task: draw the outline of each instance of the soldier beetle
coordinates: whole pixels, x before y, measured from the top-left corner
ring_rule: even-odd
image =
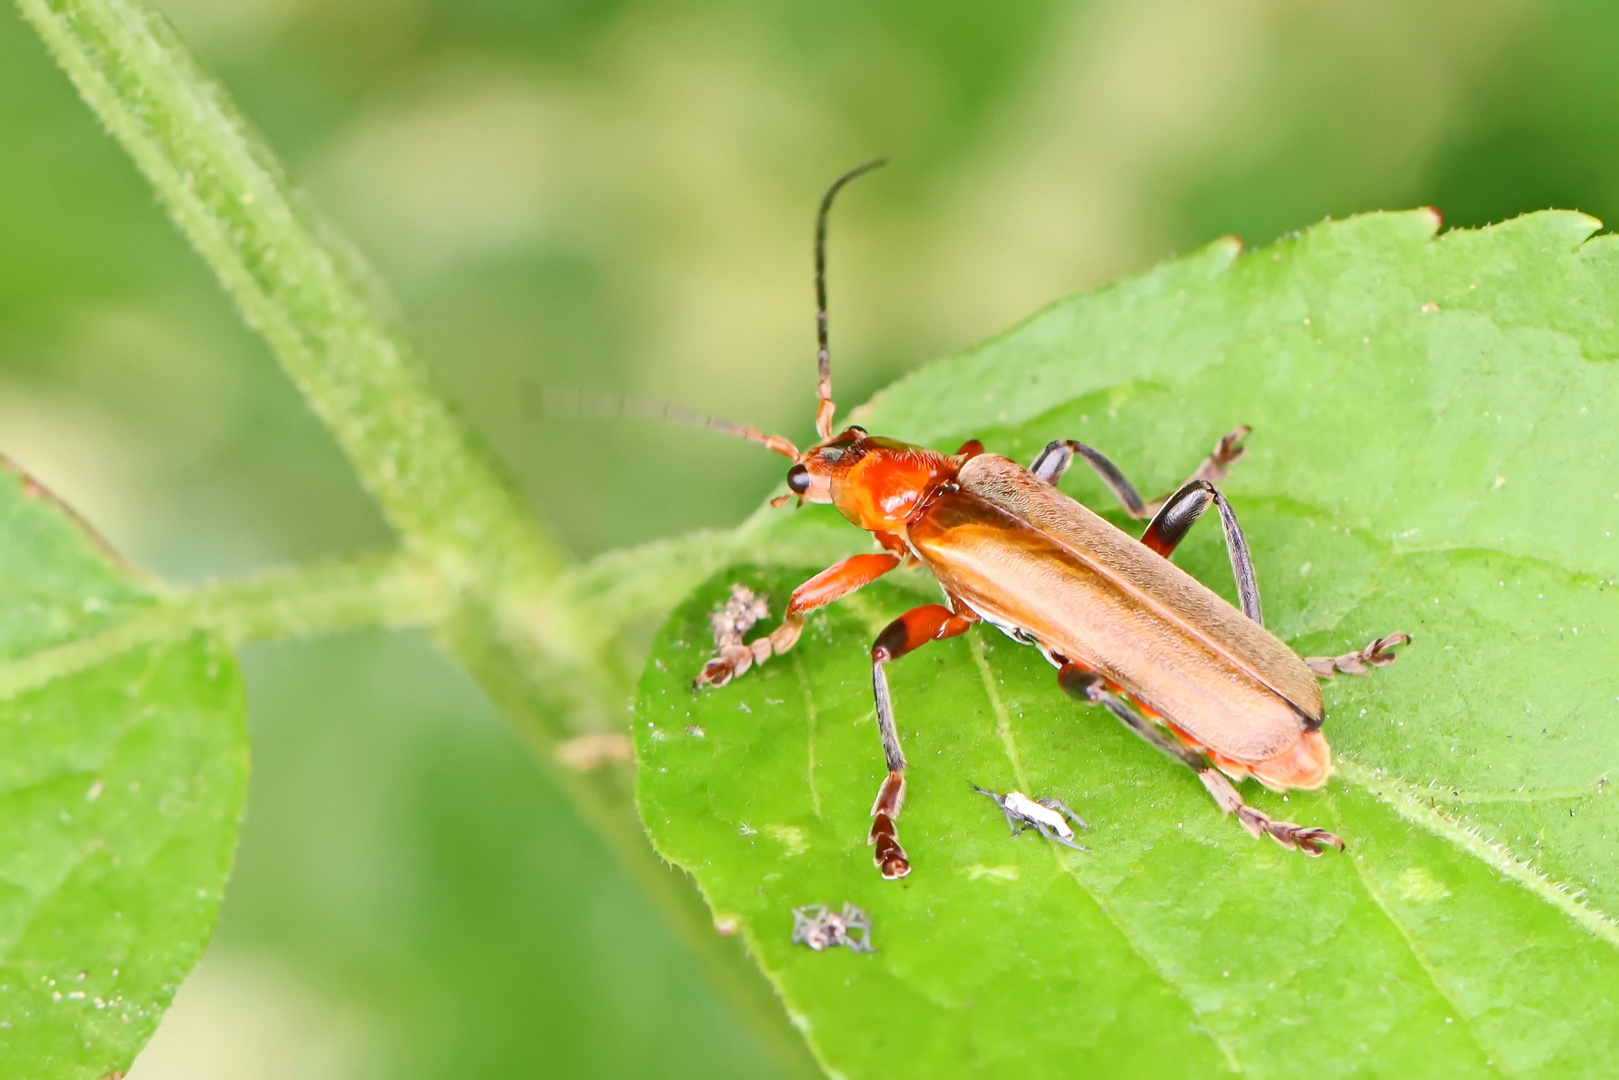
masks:
[[[1233,510],[1216,485],[1244,452],[1245,426],[1228,433],[1182,485],[1157,503],[1146,503],[1118,468],[1098,450],[1071,440],[1052,440],[1027,469],[969,440],[952,455],[874,435],[855,425],[834,432],[825,277],[827,221],[834,197],[851,180],[883,163],[875,160],[838,177],[820,201],[815,234],[818,364],[817,443],[801,453],[787,438],[720,421],[705,424],[753,440],[791,459],[786,484],[800,501],[832,505],[853,524],[872,533],[881,552],[848,557],[797,587],[776,630],[708,662],[695,685],[716,687],[795,644],[809,614],[906,564],[921,564],[939,581],[947,603],[922,605],[901,615],[879,634],[871,649],[876,718],[888,770],[874,802],[869,840],[883,878],[900,879],[911,871],[895,825],[904,800],[906,767],[885,668],[925,643],[960,635],[981,620],[1040,650],[1055,667],[1060,688],[1082,702],[1101,704],[1140,737],[1194,770],[1223,813],[1235,813],[1247,831],[1314,856],[1344,843],[1330,831],[1273,819],[1245,803],[1231,782],[1253,777],[1272,790],[1319,788],[1333,772],[1318,677],[1362,673],[1394,661],[1393,649],[1411,639],[1398,632],[1337,658],[1302,658],[1264,628],[1252,559]],[[1240,610],[1172,563],[1168,557],[1210,505],[1217,509],[1236,582]],[[1137,540],[1055,488],[1076,457],[1095,471],[1131,517],[1149,522]]]

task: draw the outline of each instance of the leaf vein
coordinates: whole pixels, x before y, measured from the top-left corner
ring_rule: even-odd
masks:
[[[1486,1059],[1486,1065],[1499,1075],[1510,1075],[1500,1063],[1502,1055],[1486,1046],[1477,1029],[1477,1019],[1465,1006],[1443,979],[1439,970],[1406,924],[1393,909],[1382,892],[1369,877],[1361,859],[1357,857],[1349,860],[1367,894],[1400,936],[1412,956],[1427,976],[1430,982],[1461,1019],[1470,1039]]]

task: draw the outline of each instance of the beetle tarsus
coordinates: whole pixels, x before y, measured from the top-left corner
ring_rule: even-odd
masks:
[[[781,624],[766,637],[744,644],[740,634],[752,626],[751,622],[740,632],[722,636],[722,631],[730,628],[724,621],[732,603],[737,603],[734,585],[732,600],[723,611],[711,616],[715,632],[716,657],[707,663],[694,682],[695,688],[722,686],[754,665],[787,651],[797,642],[810,613],[860,588],[900,565],[902,559],[890,553],[856,555],[843,560],[818,574],[795,589],[790,599]],[[757,617],[762,618],[769,612],[760,610]]]
[[[1246,830],[1256,838],[1267,834],[1280,845],[1290,850],[1299,850],[1312,857],[1318,857],[1327,845],[1344,851],[1344,842],[1334,834],[1318,827],[1307,827],[1288,822],[1275,821],[1260,811],[1245,804],[1237,812],[1239,820]]]
[[[1223,482],[1231,465],[1242,458],[1247,452],[1241,441],[1252,431],[1248,425],[1241,425],[1229,432],[1218,441],[1213,450],[1188,479],[1193,480],[1200,479],[1215,484]]]
[[[905,852],[898,839],[896,821],[903,804],[905,785],[903,771],[891,770],[881,786],[871,811],[873,822],[867,843],[874,847],[874,862],[885,880],[896,880],[909,874],[911,868]]]
[[[1267,835],[1285,848],[1299,850],[1312,857],[1319,856],[1327,846],[1344,851],[1344,842],[1334,834],[1318,827],[1301,826],[1290,822],[1275,821],[1261,811],[1246,804],[1228,778],[1212,766],[1199,771],[1199,778],[1223,813],[1237,815],[1239,822],[1255,838]]]
[[[718,649],[718,655],[706,663],[694,682],[694,689],[724,686],[734,678],[743,674],[753,666],[787,650],[800,637],[802,622],[791,620],[784,623],[769,635],[748,643],[724,645]]]
[[[1357,676],[1369,674],[1372,668],[1386,666],[1398,659],[1394,649],[1409,644],[1412,640],[1409,634],[1397,632],[1373,641],[1361,649],[1335,657],[1308,657],[1304,661],[1314,674],[1321,678],[1331,678],[1338,674]]]
[[[773,648],[772,639],[767,637],[751,643],[745,642],[744,637],[758,622],[769,615],[768,597],[756,594],[745,584],[733,583],[729,597],[724,605],[709,616],[716,656],[707,662],[695,682],[696,688],[707,685],[722,686],[754,664],[768,658]]]

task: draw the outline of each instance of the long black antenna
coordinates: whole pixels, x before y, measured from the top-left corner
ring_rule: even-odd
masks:
[[[822,198],[817,215],[815,237],[815,283],[817,307],[816,318],[817,326],[818,400],[816,427],[819,438],[825,440],[830,438],[835,407],[832,401],[831,388],[826,279],[826,244],[829,213],[835,197],[848,182],[887,163],[886,159],[878,158],[851,169],[833,182]]]
[[[705,428],[758,443],[795,461],[799,456],[796,447],[784,437],[765,433],[749,426],[690,410],[675,404],[607,390],[548,386],[538,388],[540,415],[550,418],[573,417],[608,417],[625,416]]]

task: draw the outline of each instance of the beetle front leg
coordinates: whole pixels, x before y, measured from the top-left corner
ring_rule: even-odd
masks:
[[[1227,477],[1229,466],[1244,456],[1247,449],[1240,443],[1252,430],[1246,425],[1240,425],[1219,439],[1211,452],[1188,477],[1181,486],[1196,480],[1204,480],[1212,484],[1219,484]]]
[[[852,556],[821,572],[795,589],[788,604],[782,623],[769,635],[749,643],[746,648],[733,650],[707,662],[695,681],[695,687],[722,686],[754,665],[790,649],[800,636],[808,614],[866,585],[898,566],[901,561],[896,555],[882,553]]]
[[[959,614],[941,605],[931,604],[915,608],[896,619],[879,635],[871,650],[874,695],[878,726],[888,771],[871,811],[873,819],[868,841],[874,848],[874,860],[884,879],[893,880],[906,876],[910,871],[908,859],[898,840],[896,821],[902,807],[905,788],[904,770],[906,763],[893,713],[890,690],[885,670],[886,664],[929,642],[955,636],[966,631],[976,619],[967,614]]]
[[[1321,678],[1330,678],[1338,674],[1358,676],[1369,674],[1372,667],[1386,666],[1393,663],[1397,657],[1392,651],[1396,647],[1407,645],[1411,642],[1411,636],[1402,632],[1395,633],[1375,640],[1361,649],[1335,657],[1308,657],[1303,660],[1314,674]]]

